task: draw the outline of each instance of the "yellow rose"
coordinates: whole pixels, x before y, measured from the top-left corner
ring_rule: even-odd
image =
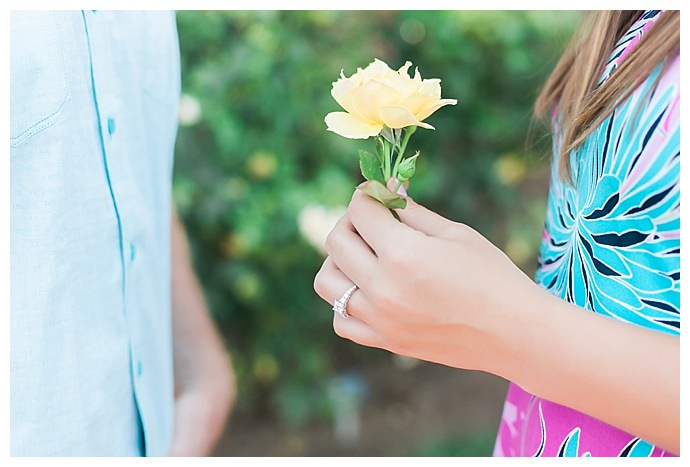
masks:
[[[333,84],[331,94],[338,103],[347,112],[331,112],[325,118],[328,129],[344,137],[354,139],[365,139],[379,134],[384,127],[398,129],[410,126],[418,126],[430,129],[435,128],[423,121],[438,109],[446,105],[456,105],[457,99],[441,99],[440,79],[422,79],[417,68],[414,77],[408,76],[408,70],[413,64],[408,61],[397,71],[391,70],[385,62],[376,59],[364,69],[359,68],[353,76],[347,78],[341,70],[341,77]]]

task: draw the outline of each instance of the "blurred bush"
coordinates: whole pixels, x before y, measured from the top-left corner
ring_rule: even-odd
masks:
[[[179,11],[178,20],[182,59],[183,92],[174,179],[174,197],[189,232],[197,269],[214,316],[232,353],[240,386],[238,410],[279,413],[285,422],[297,424],[330,414],[327,384],[342,367],[361,365],[385,354],[342,341],[332,333],[330,307],[313,293],[313,279],[323,259],[319,245],[360,181],[357,150],[374,142],[348,140],[326,131],[323,119],[328,112],[340,109],[329,93],[342,69],[347,76],[379,57],[396,70],[410,59],[425,78],[442,78],[443,97],[459,99],[458,105],[441,109],[428,120],[437,131],[421,130],[414,135],[409,149],[422,151],[411,192],[415,199],[446,216],[472,225],[504,250],[531,274],[543,221],[549,144],[543,130],[534,131],[533,145],[527,145],[533,100],[567,41],[578,18],[577,12],[521,11]]]

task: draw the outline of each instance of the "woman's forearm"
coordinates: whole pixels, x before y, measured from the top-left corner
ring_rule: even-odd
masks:
[[[510,356],[503,360],[506,364],[497,371],[526,390],[540,397],[580,411],[642,438],[674,453],[680,453],[680,338],[626,323],[571,305],[543,291],[532,305],[536,303],[531,311],[512,315],[522,322],[504,331],[511,334],[505,341],[513,343]],[[532,328],[529,332],[519,332],[524,327]]]

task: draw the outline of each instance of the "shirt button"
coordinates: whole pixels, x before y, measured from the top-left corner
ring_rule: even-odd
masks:
[[[130,261],[134,261],[137,253],[137,251],[136,247],[134,243],[130,243],[129,247],[130,251]]]
[[[107,123],[108,134],[112,136],[115,133],[116,129],[116,123],[114,119],[112,118],[108,118]]]
[[[142,364],[140,360],[137,360],[136,365],[136,374],[139,378],[141,376],[143,372],[143,368]]]

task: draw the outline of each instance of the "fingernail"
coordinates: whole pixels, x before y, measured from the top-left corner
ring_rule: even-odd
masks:
[[[398,179],[394,177],[390,179],[386,185],[389,190],[393,191],[398,183]],[[400,184],[399,188],[398,186],[397,194],[407,197],[407,193],[403,184]]]

